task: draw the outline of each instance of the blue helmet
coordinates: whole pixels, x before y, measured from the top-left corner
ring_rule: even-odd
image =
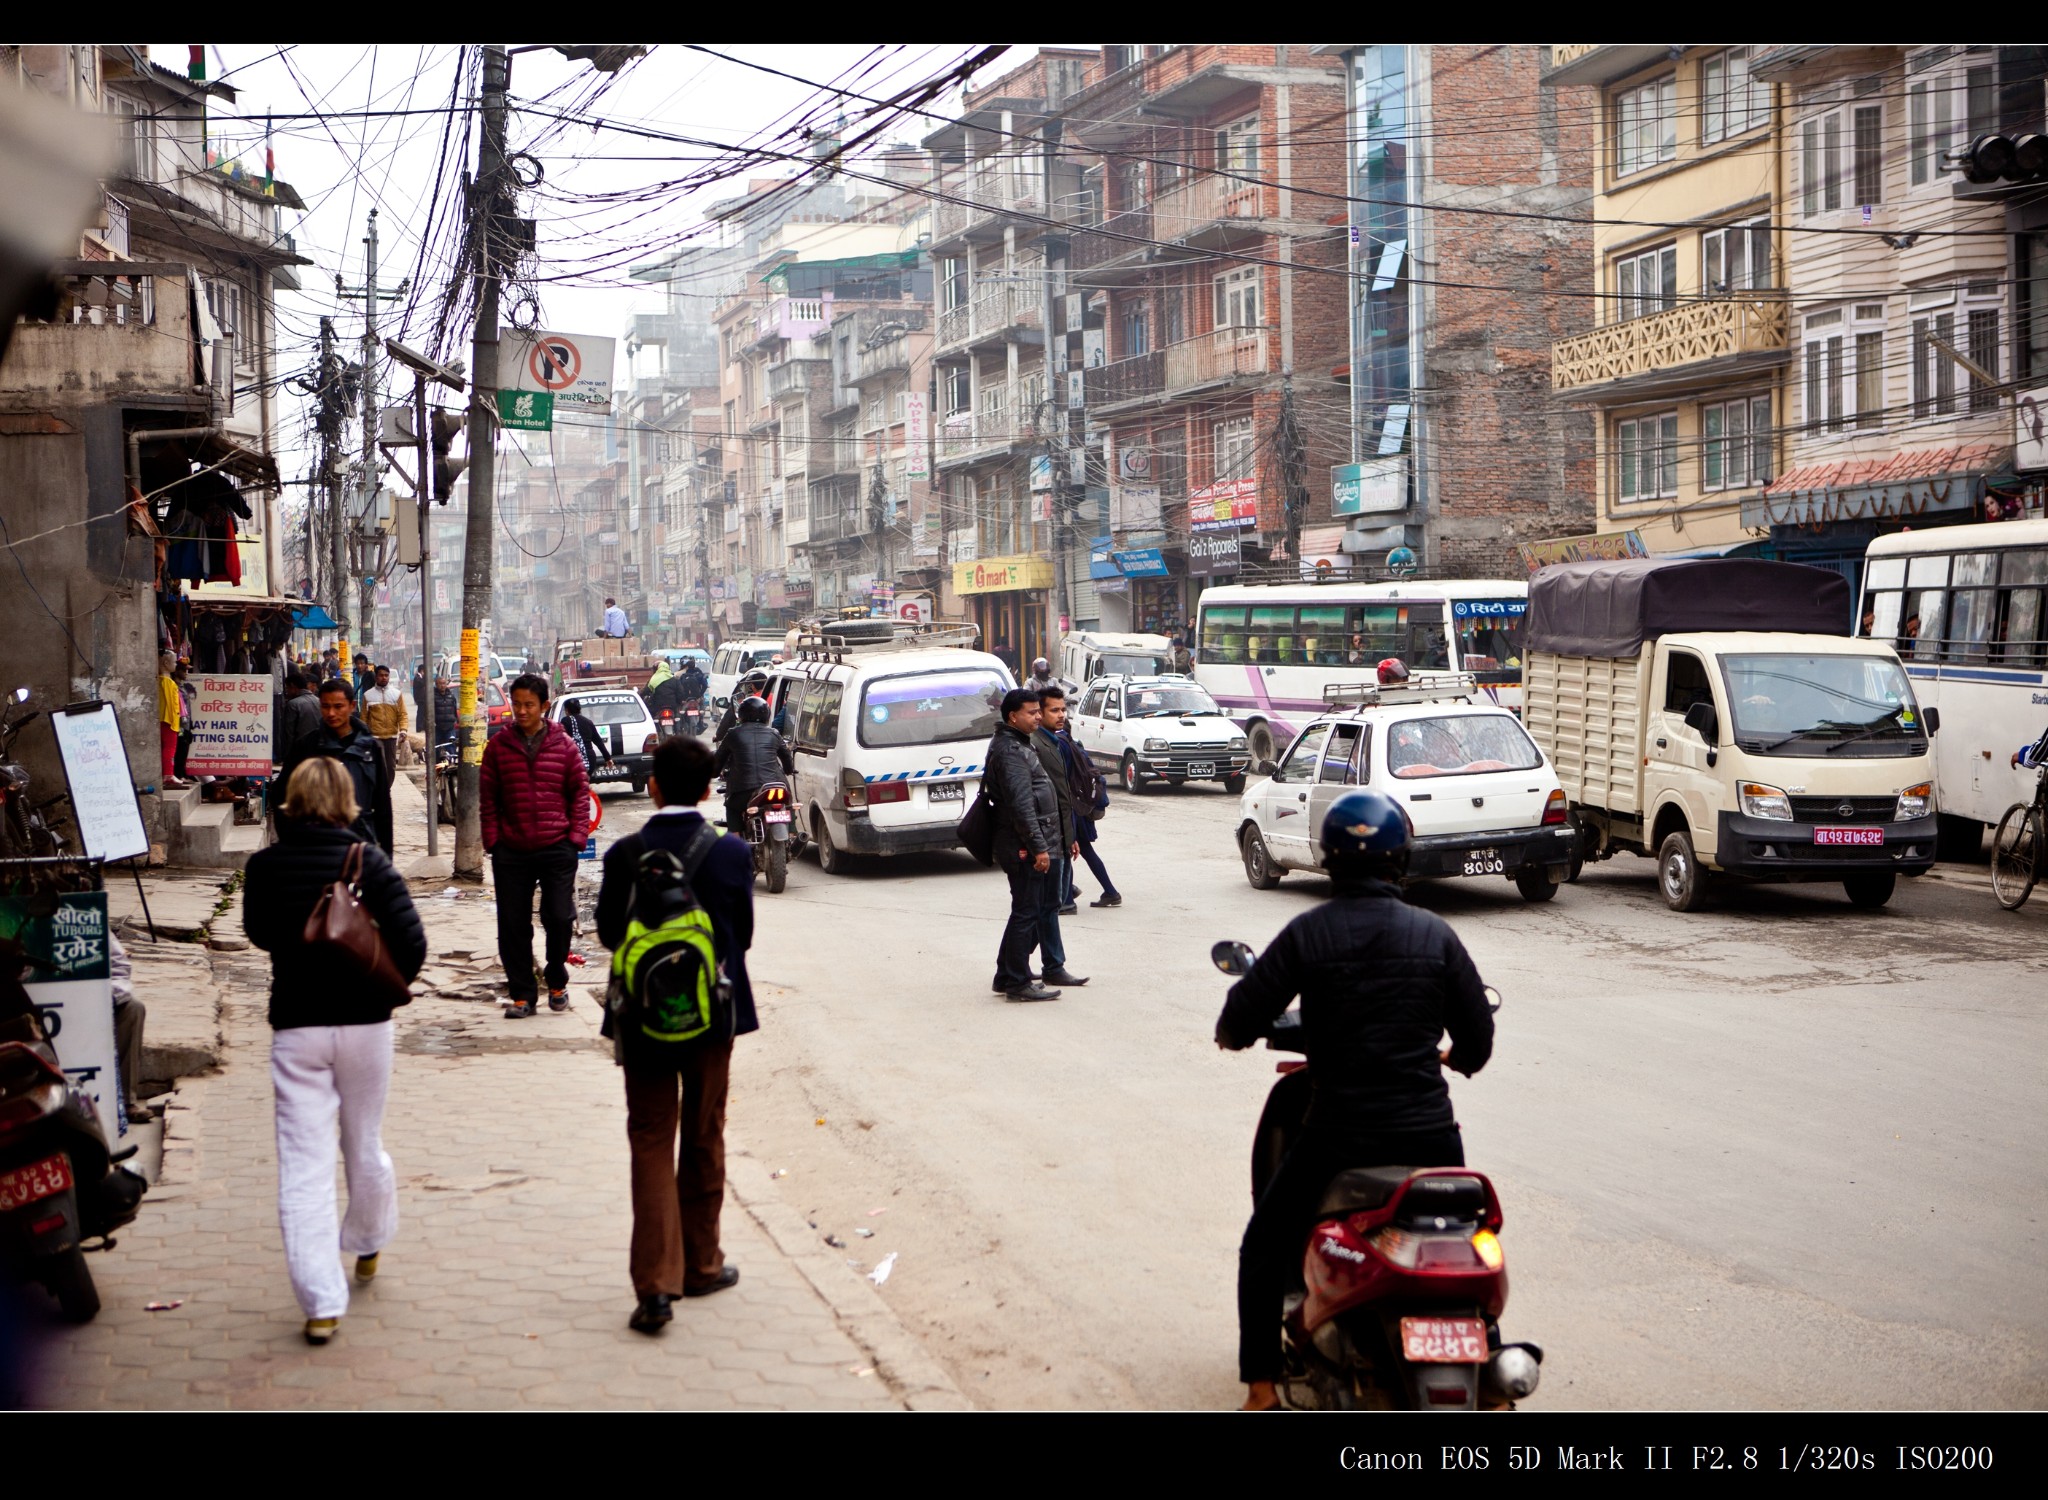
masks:
[[[1371,858],[1388,860],[1405,859],[1412,835],[1412,825],[1404,809],[1395,800],[1376,790],[1361,788],[1345,792],[1329,807],[1319,831],[1324,863]]]

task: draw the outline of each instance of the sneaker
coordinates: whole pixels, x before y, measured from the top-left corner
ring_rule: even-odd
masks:
[[[365,1255],[359,1255],[356,1260],[354,1275],[359,1282],[369,1282],[376,1276],[379,1266],[379,1252]]]
[[[1007,998],[1012,1001],[1046,1001],[1060,999],[1062,991],[1050,988],[1037,980],[1026,986],[1005,991]]]
[[[327,1344],[338,1330],[339,1318],[315,1318],[306,1320],[303,1331],[306,1342],[311,1345],[320,1346]]]
[[[548,1004],[551,1011],[559,1013],[569,1010],[570,1002],[567,990],[563,989],[549,989]]]
[[[1121,897],[1117,894],[1110,894],[1090,903],[1091,907],[1100,908],[1112,908],[1121,906]]]
[[[537,1003],[533,1000],[524,1000],[507,1004],[504,1010],[504,1017],[510,1019],[531,1018],[537,1014]]]

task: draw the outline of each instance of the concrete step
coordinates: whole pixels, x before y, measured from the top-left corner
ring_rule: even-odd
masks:
[[[262,824],[236,824],[232,803],[210,803],[203,801],[198,788],[171,793],[165,798],[166,838],[170,862],[181,867],[233,869],[245,866],[249,856],[264,846],[264,829]]]

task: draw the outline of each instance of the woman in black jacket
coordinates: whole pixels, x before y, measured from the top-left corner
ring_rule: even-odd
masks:
[[[308,1343],[325,1344],[335,1332],[349,1296],[336,1251],[356,1255],[356,1278],[366,1282],[376,1273],[379,1253],[396,1232],[396,1173],[380,1139],[393,1055],[392,997],[371,992],[328,954],[306,948],[302,932],[323,888],[342,878],[350,851],[360,850],[360,898],[379,928],[393,965],[410,982],[426,958],[426,936],[403,879],[379,848],[349,830],[358,812],[348,771],[330,757],[315,757],[297,766],[288,785],[278,843],[251,856],[244,890],[244,925],[251,942],[272,954],[271,1022],[280,1218],[290,1277],[303,1312]],[[334,1176],[337,1116],[348,1181],[349,1209],[338,1225]]]

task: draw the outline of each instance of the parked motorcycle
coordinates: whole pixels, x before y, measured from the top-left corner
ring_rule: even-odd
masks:
[[[20,731],[42,715],[40,710],[18,711],[31,695],[26,686],[15,689],[0,716],[0,858],[48,857],[63,854],[64,842],[44,818],[45,810],[64,800],[67,794],[60,792],[38,804],[32,800],[30,774],[13,758],[13,746]]]
[[[459,810],[457,806],[457,795],[460,755],[459,740],[451,738],[441,741],[435,748],[435,771],[437,814],[438,821],[450,825],[459,825]]]
[[[1283,1305],[1285,1373],[1279,1387],[1285,1404],[1300,1409],[1409,1409],[1435,1411],[1508,1408],[1537,1389],[1543,1350],[1530,1342],[1503,1343],[1498,1326],[1508,1295],[1499,1198],[1487,1176],[1463,1167],[1411,1169],[1402,1166],[1362,1165],[1339,1172],[1326,1188],[1304,1249],[1302,1280]],[[1255,1137],[1252,1171],[1255,1202],[1301,1131],[1309,1100],[1309,1061],[1282,1061]],[[1243,942],[1218,942],[1210,955],[1219,970],[1234,977],[1249,972],[1255,955]],[[1266,1039],[1270,1049],[1303,1053],[1298,1009],[1277,1017]],[[1488,986],[1488,1001],[1497,1010],[1500,996]]]
[[[118,1163],[136,1149],[111,1152],[91,1101],[65,1077],[37,1012],[28,1009],[0,1025],[0,1271],[14,1282],[38,1281],[55,1296],[65,1317],[80,1324],[95,1317],[101,1304],[85,1254],[85,1241],[98,1237],[111,1248],[110,1233],[135,1219],[146,1180]],[[0,985],[20,991],[14,974],[0,975]]]
[[[777,779],[766,782],[757,790],[747,806],[745,835],[752,851],[755,871],[765,876],[769,893],[782,893],[786,884],[788,863],[794,852],[795,834],[795,801],[792,789],[786,781]]]

